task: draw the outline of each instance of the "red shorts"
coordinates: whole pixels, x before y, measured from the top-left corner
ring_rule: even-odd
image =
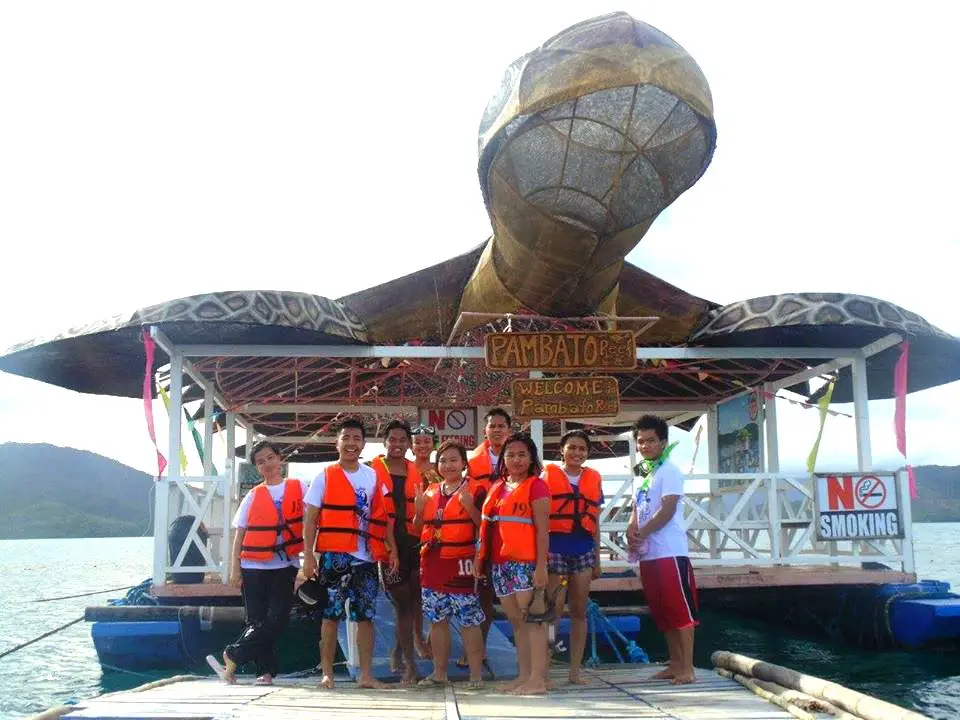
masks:
[[[697,618],[698,603],[696,585],[691,563],[688,557],[667,557],[639,562],[640,577],[652,619],[661,632],[675,631],[695,627],[699,624]]]

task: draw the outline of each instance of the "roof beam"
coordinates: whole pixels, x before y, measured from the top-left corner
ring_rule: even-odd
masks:
[[[309,345],[284,346],[280,345],[230,345],[196,344],[177,347],[184,357],[292,357],[365,358],[425,358],[484,359],[484,347],[417,346]],[[637,360],[660,359],[689,360],[722,359],[831,359],[843,357],[859,357],[862,352],[860,348],[763,347],[639,347],[636,351]]]

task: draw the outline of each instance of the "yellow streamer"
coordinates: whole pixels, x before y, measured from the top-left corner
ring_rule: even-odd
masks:
[[[157,387],[168,415],[170,419],[170,401],[169,396],[160,383],[157,383]],[[179,450],[180,465],[182,474],[185,474],[187,469],[187,458],[181,442]]]
[[[835,384],[832,380],[828,386],[826,393],[819,399],[817,404],[819,411],[820,419],[819,428],[816,440],[811,450],[807,460],[807,471],[813,474],[815,467],[819,448],[828,411],[828,407],[830,403]]]

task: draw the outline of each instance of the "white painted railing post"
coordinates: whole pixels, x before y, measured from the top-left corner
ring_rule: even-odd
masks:
[[[779,484],[779,478],[775,477],[770,477],[766,481],[768,492],[768,518],[770,534],[771,558],[774,564],[781,564],[782,560],[782,528],[780,507]]]
[[[223,560],[223,584],[229,583],[233,565],[232,550],[232,532],[230,525],[232,518],[232,504],[237,487],[235,451],[236,418],[235,413],[227,411],[225,419],[226,427],[226,442],[227,448],[225,464],[225,473],[228,479],[228,486],[224,495],[225,510],[225,521],[223,535],[221,541],[221,556]]]
[[[164,585],[166,577],[167,545],[167,534],[166,519],[168,514],[169,500],[169,485],[167,477],[161,476],[156,480],[154,488],[155,493],[154,502],[154,549],[152,581],[154,585]],[[170,463],[178,462],[178,455],[172,455]]]
[[[901,470],[897,474],[900,495],[901,517],[903,525],[904,537],[901,544],[902,568],[903,572],[912,573],[916,572],[914,553],[912,521],[912,502],[909,484],[909,473],[905,470]]]
[[[205,389],[204,396],[204,439],[203,446],[204,452],[203,465],[204,469],[203,473],[206,477],[213,475],[213,466],[214,466],[212,449],[213,439],[213,424],[214,396],[212,386],[208,385]]]

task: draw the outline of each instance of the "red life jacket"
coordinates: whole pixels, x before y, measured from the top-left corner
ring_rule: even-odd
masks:
[[[416,487],[424,488],[424,484],[422,476],[414,463],[406,459],[406,480],[404,484],[404,515],[406,532],[409,537],[416,537],[416,531],[413,524],[415,512]],[[393,482],[387,465],[385,456],[376,456],[370,465],[377,474],[378,479],[384,482],[386,486],[391,487]],[[396,507],[393,512],[396,513]]]
[[[491,462],[489,452],[489,441],[485,440],[473,450],[468,460],[468,475],[475,480],[480,482],[482,487],[489,492],[494,481],[493,474],[495,470]]]
[[[484,565],[491,558],[490,533],[499,532],[502,543],[501,554],[510,560],[533,563],[536,559],[536,531],[530,499],[531,483],[537,476],[531,476],[500,498],[500,488],[506,484],[504,480],[497,481],[491,489],[483,505],[478,557]]]
[[[427,500],[423,513],[423,526],[421,532],[421,555],[426,554],[431,548],[440,547],[440,557],[449,558],[474,557],[476,549],[477,527],[461,503],[458,492],[448,499],[441,516],[437,517],[441,492],[441,483],[434,483],[426,490]],[[467,478],[467,489],[472,499],[481,486],[477,481]]]
[[[561,467],[553,464],[547,464],[545,468],[546,480],[551,492],[551,503],[549,533],[570,533],[579,528],[593,537],[596,530],[600,506],[602,477],[595,469],[583,467],[577,486],[573,485]]]
[[[373,496],[369,498],[370,508],[366,531],[359,530],[359,515],[355,490],[338,462],[326,468],[324,493],[318,517],[318,528],[315,546],[317,552],[327,551],[351,553],[358,551],[360,536],[366,538],[370,554],[374,560],[387,561],[388,555],[385,540],[386,536],[387,520],[391,512],[389,497],[389,484],[385,488],[379,479],[374,485]]]
[[[288,479],[285,484],[279,516],[266,483],[260,483],[251,490],[253,494],[241,549],[241,558],[258,561],[268,561],[277,557],[282,558],[284,553],[290,558],[296,558],[303,550],[303,494],[301,482],[296,479]]]

